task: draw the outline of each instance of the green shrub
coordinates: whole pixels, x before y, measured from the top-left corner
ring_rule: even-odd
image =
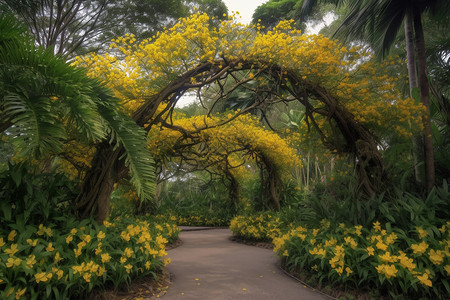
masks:
[[[0,299],[62,299],[82,297],[94,288],[103,288],[107,286],[112,286],[116,289],[129,284],[132,279],[150,275],[156,277],[160,268],[169,261],[165,259],[165,244],[177,238],[178,228],[175,224],[154,222],[146,219],[124,218],[98,225],[92,220],[84,220],[80,222],[72,218],[67,218],[63,226],[43,225],[27,225],[25,229],[17,230],[17,223],[2,228],[0,239]]]

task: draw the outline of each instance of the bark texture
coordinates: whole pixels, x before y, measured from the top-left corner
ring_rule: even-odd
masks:
[[[429,82],[427,78],[425,44],[421,16],[420,12],[414,15],[414,24],[415,40],[418,62],[418,70],[421,101],[426,109],[426,113],[422,116],[423,127],[424,155],[426,188],[429,193],[434,186],[435,176],[434,155],[432,135],[430,112]]]

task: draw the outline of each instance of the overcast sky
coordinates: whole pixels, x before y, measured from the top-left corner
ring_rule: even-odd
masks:
[[[224,4],[225,3],[228,8],[230,15],[232,11],[238,11],[242,19],[239,21],[245,24],[251,22],[253,13],[256,8],[260,5],[268,1],[269,0],[223,0]]]

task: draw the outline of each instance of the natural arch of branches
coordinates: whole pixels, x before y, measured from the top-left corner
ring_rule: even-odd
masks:
[[[383,177],[383,162],[374,137],[335,96],[324,87],[316,85],[303,76],[284,69],[279,65],[266,62],[238,59],[229,61],[225,58],[221,58],[214,61],[205,62],[179,76],[158,93],[144,102],[133,114],[133,120],[148,132],[153,126],[163,126],[182,132],[184,137],[188,137],[194,142],[199,132],[212,127],[206,124],[201,128],[190,130],[177,126],[170,122],[171,112],[179,99],[188,91],[195,89],[199,90],[213,83],[220,87],[227,78],[233,78],[234,84],[232,88],[227,90],[222,89],[218,98],[226,98],[229,93],[250,80],[260,77],[269,78],[275,83],[269,91],[266,86],[264,92],[271,96],[259,99],[250,106],[222,122],[212,126],[220,126],[253,109],[266,107],[268,102],[272,103],[297,101],[304,105],[306,113],[306,123],[319,133],[324,144],[330,149],[354,155],[357,163],[357,170],[359,186],[368,196],[372,195],[380,189]],[[92,163],[92,167],[87,173],[82,186],[81,192],[77,200],[77,206],[80,216],[86,216],[95,211],[98,221],[104,220],[108,216],[109,200],[114,184],[128,173],[124,163],[120,158],[123,148],[115,148],[106,142],[98,145],[96,155]],[[322,129],[317,122],[317,117],[325,117],[327,121],[341,137],[337,139]],[[255,70],[257,75],[241,80],[237,78],[236,73],[246,70]],[[161,104],[165,107],[158,111]],[[344,143],[336,143],[338,139]],[[282,86],[283,93],[279,92]],[[318,106],[316,102],[323,104]]]

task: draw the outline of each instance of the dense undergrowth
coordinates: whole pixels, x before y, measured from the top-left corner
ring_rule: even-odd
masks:
[[[230,228],[236,236],[249,240],[270,241],[274,244],[274,250],[280,257],[285,268],[289,271],[303,278],[307,278],[308,282],[320,287],[332,286],[348,292],[356,290],[377,298],[382,297],[400,299],[424,298],[429,299],[445,299],[450,293],[450,224],[448,216],[450,195],[448,186],[445,182],[443,187],[434,189],[425,201],[407,193],[398,193],[388,202],[381,196],[371,202],[361,203],[357,211],[360,216],[351,216],[352,211],[348,202],[320,205],[306,201],[303,204],[303,217],[293,221],[293,212],[251,214],[238,216],[232,220]],[[344,208],[347,204],[347,214],[340,212],[337,206]],[[320,220],[321,214],[330,218]],[[359,219],[366,221],[364,223],[354,222]]]
[[[0,216],[0,299],[81,299],[93,290],[126,288],[133,280],[149,276],[156,278],[162,267],[170,261],[166,257],[165,245],[177,239],[179,230],[175,223],[169,220],[146,216],[118,216],[99,225],[93,219],[77,220],[70,212],[68,201],[74,186],[60,174],[30,174],[23,168],[17,166],[0,176],[2,203],[2,212]],[[10,204],[6,200],[15,201]]]

